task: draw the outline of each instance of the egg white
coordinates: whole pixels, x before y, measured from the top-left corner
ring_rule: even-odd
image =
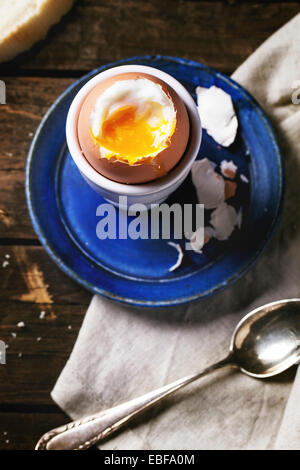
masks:
[[[117,110],[125,106],[135,106],[138,114],[148,116],[146,121],[151,127],[159,129],[153,130],[154,138],[154,144],[155,151],[136,159],[137,161],[146,157],[154,157],[168,146],[170,137],[173,133],[176,125],[176,111],[173,103],[171,99],[164,91],[160,85],[145,78],[133,79],[117,81],[104,91],[97,99],[90,117],[90,125],[93,136],[97,139],[101,139],[102,135],[102,128],[105,121]],[[99,149],[101,156],[108,158],[113,156],[126,158],[126,155],[117,155],[101,145]]]

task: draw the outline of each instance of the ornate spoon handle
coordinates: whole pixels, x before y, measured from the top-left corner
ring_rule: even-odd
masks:
[[[36,450],[83,450],[87,449],[108,436],[138,414],[144,411],[172,394],[176,391],[215,370],[228,365],[234,366],[231,353],[229,356],[213,365],[208,367],[198,374],[191,375],[148,393],[142,396],[124,403],[115,407],[105,410],[91,416],[78,420],[72,422],[57,428],[43,435],[36,445]]]

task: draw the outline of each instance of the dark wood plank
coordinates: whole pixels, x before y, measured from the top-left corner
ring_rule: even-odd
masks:
[[[35,445],[40,437],[49,430],[64,424],[69,421],[68,417],[57,408],[57,412],[53,413],[0,413],[0,450],[33,450]]]
[[[0,404],[24,404],[31,405],[52,403],[49,393],[65,363],[71,351],[92,295],[81,288],[61,272],[59,268],[53,263],[42,247],[20,246],[1,246],[0,251],[0,305],[1,309],[0,328],[0,338],[8,345],[7,354],[7,364],[0,366]],[[19,327],[18,322],[24,322],[25,327]]]
[[[20,170],[24,171],[28,149],[34,133],[43,116],[53,102],[75,79],[65,79],[25,77],[2,77],[6,83],[7,99],[7,105],[0,105],[0,126],[1,132],[0,147],[1,171]]]
[[[2,405],[20,405],[35,406],[36,404],[43,405],[53,405],[50,393],[57,379],[67,360],[67,356],[63,357],[58,356],[49,352],[48,346],[50,341],[44,338],[40,342],[40,351],[33,355],[27,352],[20,358],[18,357],[19,351],[8,353],[7,358],[7,365],[1,365],[0,383],[1,385],[1,393],[0,393]],[[36,342],[36,337],[31,340]]]
[[[13,237],[36,238],[29,216],[25,198],[24,181],[25,175],[24,171],[4,171],[0,170],[0,244],[1,242],[1,238]]]
[[[225,1],[161,0],[142,1],[130,0],[126,1],[114,0],[103,2],[96,0],[81,0],[61,22],[52,29],[46,40],[41,42],[30,51],[11,64],[5,65],[4,69],[14,70],[20,68],[24,70],[89,70],[105,63],[127,57],[148,54],[157,54],[174,55],[201,61],[206,64],[224,71],[231,72],[257,48],[262,42],[287,21],[299,12],[299,3],[282,1],[274,2]]]
[[[28,150],[36,129],[42,117],[53,102],[74,80],[70,79],[38,78],[27,77],[19,78],[9,77],[5,78],[7,89],[7,105],[0,106],[0,127],[1,131],[0,148],[0,239],[12,237],[35,238],[35,234],[28,214],[24,189],[25,167]]]
[[[68,305],[71,311],[73,305],[88,305],[91,297],[91,294],[81,287],[62,272],[48,255],[42,246],[0,246],[0,301],[4,306],[7,302],[12,301],[16,302],[13,308],[17,309],[19,304],[32,304],[38,309],[42,310],[43,305],[51,307],[53,305]],[[3,309],[0,316],[3,321]]]
[[[0,338],[8,347],[6,351],[6,365],[0,365],[0,412],[3,405],[28,406],[45,405],[49,406],[53,405],[50,392],[67,360],[71,352],[87,309],[87,305],[39,304],[7,300],[1,303]],[[18,322],[24,322],[24,327],[18,326]],[[41,318],[41,311],[45,311],[45,317]]]

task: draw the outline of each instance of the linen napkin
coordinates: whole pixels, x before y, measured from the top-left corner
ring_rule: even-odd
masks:
[[[73,420],[131,399],[183,376],[201,369],[226,355],[231,335],[236,324],[248,311],[267,302],[290,297],[300,297],[300,201],[298,193],[300,176],[300,106],[291,102],[293,82],[300,78],[300,14],[272,36],[233,74],[233,78],[249,90],[264,108],[272,121],[279,138],[286,169],[286,199],[280,226],[267,250],[252,270],[232,287],[200,302],[169,309],[142,309],[120,305],[95,295],[86,314],[73,351],[52,392],[52,398]],[[298,403],[300,392],[300,372],[295,376],[295,368],[273,379],[256,380],[228,367],[192,384],[133,422],[124,430],[100,445],[101,449],[146,449],[181,449],[300,449],[300,407]]]

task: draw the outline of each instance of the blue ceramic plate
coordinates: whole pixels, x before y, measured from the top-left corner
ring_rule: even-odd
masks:
[[[283,178],[280,152],[268,120],[256,101],[240,86],[229,78],[199,63],[177,58],[157,56],[146,56],[133,58],[113,63],[93,71],[69,87],[55,102],[45,116],[36,133],[29,152],[26,177],[26,190],[29,210],[36,233],[50,256],[66,274],[91,291],[125,303],[142,306],[168,306],[180,304],[207,296],[229,285],[247,271],[260,254],[273,233],[279,216],[283,192]],[[180,268],[172,272],[168,271],[177,259],[176,251],[164,240],[99,240],[96,235],[96,225],[100,218],[96,216],[96,208],[104,200],[89,187],[79,173],[66,147],[65,134],[65,123],[68,109],[75,95],[85,82],[101,71],[114,66],[132,63],[146,65],[158,68],[172,75],[188,89],[194,98],[196,85],[208,87],[214,84],[231,95],[238,116],[239,132],[234,144],[227,149],[221,148],[204,132],[199,158],[207,157],[218,165],[224,159],[234,161],[243,175],[249,180],[248,184],[237,178],[238,188],[236,197],[232,199],[231,204],[242,208],[243,220],[241,229],[237,229],[227,242],[219,242],[213,239],[205,246],[202,255],[188,251]],[[170,198],[170,202],[196,202],[196,194],[189,178]]]

